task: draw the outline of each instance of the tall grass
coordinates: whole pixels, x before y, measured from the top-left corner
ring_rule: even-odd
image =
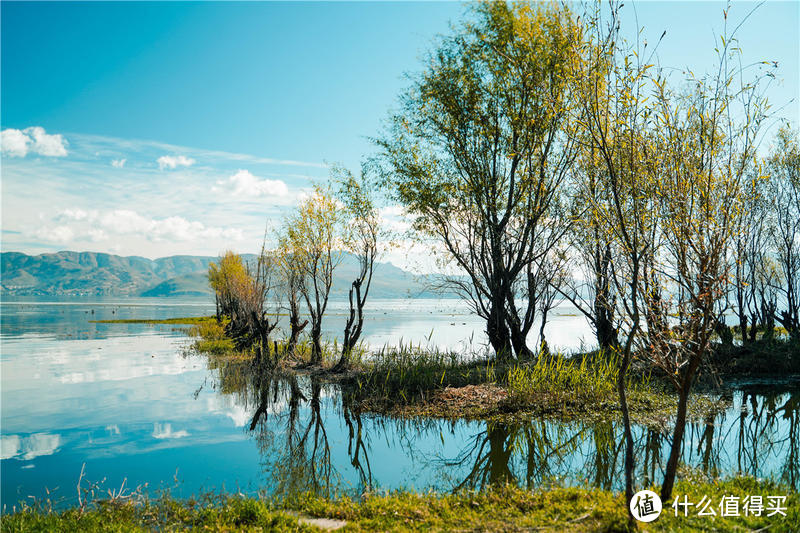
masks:
[[[542,354],[532,364],[515,366],[508,370],[508,391],[512,400],[522,403],[528,403],[548,398],[554,401],[564,400],[584,402],[607,400],[616,398],[616,386],[619,373],[619,361],[617,356],[597,352],[589,354],[571,357],[566,357],[560,354]],[[627,384],[630,389],[646,386],[646,382],[629,380]]]
[[[401,341],[397,347],[386,346],[373,354],[370,359],[362,362],[363,371],[357,378],[358,392],[373,399],[380,399],[400,403],[408,403],[414,400],[424,400],[429,392],[448,387],[459,387],[472,384],[493,383],[497,381],[495,363],[487,359],[476,358],[475,354],[464,354],[436,349],[416,347],[411,344],[405,344]]]

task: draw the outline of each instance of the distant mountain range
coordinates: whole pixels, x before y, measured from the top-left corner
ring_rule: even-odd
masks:
[[[219,258],[208,256],[171,256],[153,260],[135,256],[126,257],[102,253],[63,251],[33,256],[17,252],[3,252],[0,273],[0,295],[121,295],[151,297],[205,296],[212,295],[206,275],[209,263]],[[389,263],[377,263],[370,295],[377,298],[428,297],[435,295],[426,290],[426,280],[403,270]],[[356,256],[345,254],[335,273],[332,298],[345,297],[358,268]],[[253,260],[255,255],[244,255],[246,260]]]

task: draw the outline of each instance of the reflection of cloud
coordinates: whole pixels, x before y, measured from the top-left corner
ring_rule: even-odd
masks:
[[[173,431],[170,423],[163,424],[155,423],[154,426],[154,430],[152,436],[157,439],[174,439],[181,438],[189,436],[189,433],[185,430]]]
[[[249,423],[251,419],[251,415],[246,412],[244,408],[236,404],[231,411],[225,413],[234,423],[235,427],[242,427]]]
[[[16,435],[2,435],[0,438],[0,459],[5,460],[16,456],[20,450],[20,437]]]
[[[244,406],[236,402],[234,397],[229,395],[218,396],[214,395],[207,398],[207,406],[210,413],[221,414],[231,419],[236,427],[242,427],[250,423],[254,412],[248,412]],[[288,399],[283,395],[275,403],[271,403],[266,411],[268,415],[278,414],[284,411],[288,408]]]
[[[25,437],[21,437],[17,435],[4,435],[0,436],[0,459],[6,459],[15,458],[23,460],[30,460],[40,456],[51,455],[56,452],[61,444],[61,436],[43,433],[36,433]]]
[[[107,425],[105,429],[111,434],[118,435],[120,434],[120,430],[118,426],[119,425],[114,424],[112,425]]]

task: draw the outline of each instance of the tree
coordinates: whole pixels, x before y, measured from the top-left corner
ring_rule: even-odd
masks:
[[[568,108],[572,103],[570,76],[574,41],[582,38],[567,6],[495,2],[474,5],[475,20],[463,25],[456,34],[443,39],[429,59],[427,68],[402,97],[402,110],[391,117],[389,129],[378,141],[385,166],[385,182],[391,194],[415,219],[414,228],[422,236],[434,238],[446,252],[448,263],[461,274],[444,280],[459,292],[486,322],[489,341],[498,358],[533,356],[526,339],[537,315],[535,305],[529,299],[520,310],[515,297],[529,292],[528,275],[555,245],[563,231],[561,219],[552,212],[575,155],[574,137],[568,132]]]
[[[344,331],[344,337],[340,359],[336,366],[339,371],[347,368],[353,350],[358,342],[363,330],[364,318],[363,310],[368,296],[372,280],[375,262],[379,255],[380,217],[373,201],[373,186],[369,179],[366,168],[362,168],[361,176],[358,180],[345,168],[335,168],[333,172],[335,180],[338,184],[337,196],[344,205],[345,229],[344,243],[347,250],[357,258],[359,266],[358,274],[351,284],[349,292],[349,312]]]
[[[341,210],[328,190],[318,186],[311,195],[300,204],[296,213],[286,221],[288,244],[297,256],[298,265],[304,277],[299,290],[306,303],[311,325],[310,335],[312,344],[311,364],[319,364],[322,360],[321,330],[323,317],[326,310],[333,279],[334,270],[341,260],[342,237],[340,220]]]
[[[617,310],[617,297],[614,281],[615,258],[619,253],[612,233],[600,214],[610,212],[611,202],[609,195],[607,175],[602,175],[604,164],[591,139],[586,139],[580,143],[582,147],[570,185],[572,190],[570,212],[574,222],[566,236],[572,253],[566,256],[567,269],[580,275],[583,279],[566,278],[558,290],[568,300],[583,314],[594,331],[598,346],[604,353],[611,353],[619,347],[620,314]]]
[[[293,357],[301,333],[308,324],[308,320],[302,320],[300,313],[300,301],[302,297],[305,270],[302,262],[305,256],[301,251],[294,248],[294,244],[290,238],[288,226],[284,226],[278,238],[277,258],[282,280],[282,287],[287,297],[289,316],[290,335],[286,345],[285,352],[288,357]]]
[[[218,264],[210,263],[209,268],[209,281],[214,290],[220,312],[230,318],[225,331],[234,341],[237,348],[241,350],[256,347],[256,362],[264,362],[269,353],[269,336],[278,324],[277,312],[272,317],[268,305],[276,285],[276,258],[263,246],[254,266],[248,266],[239,255],[229,251],[222,256]]]
[[[800,144],[798,140],[798,132],[783,127],[778,133],[777,142],[768,161],[768,168],[771,173],[769,195],[772,201],[771,209],[774,217],[773,239],[781,280],[779,285],[782,297],[782,305],[786,307],[777,318],[792,337],[800,338]]]
[[[580,107],[576,110],[582,148],[581,195],[588,202],[577,229],[589,234],[587,246],[598,294],[589,313],[597,323],[602,320],[604,342],[620,357],[617,390],[622,414],[625,444],[625,484],[627,501],[633,497],[633,441],[626,387],[627,374],[645,321],[653,315],[641,307],[641,294],[649,291],[648,274],[655,253],[654,222],[650,214],[653,206],[652,186],[644,177],[644,170],[653,153],[647,130],[648,110],[645,104],[650,65],[644,63],[644,50],[630,45],[620,37],[619,4],[611,5],[608,21],[605,25],[599,5],[586,19],[586,40],[573,43],[578,48],[575,78],[579,83]],[[611,304],[620,306],[619,334],[613,326],[616,311]]]
[[[210,263],[208,275],[209,283],[214,291],[218,316],[223,315],[233,319],[238,310],[237,303],[238,296],[244,292],[246,286],[249,282],[247,268],[241,256],[231,251],[226,251],[220,258],[218,264]]]
[[[679,396],[671,446],[661,490],[662,501],[670,500],[682,447],[689,394],[702,361],[708,352],[717,317],[718,306],[727,288],[729,273],[726,255],[734,244],[743,212],[747,209],[742,193],[744,181],[751,172],[760,175],[755,156],[759,130],[765,119],[766,103],[760,92],[759,81],[763,78],[745,81],[733,35],[723,34],[719,48],[720,58],[718,72],[700,79],[689,77],[690,88],[679,95],[669,90],[664,79],[656,79],[655,106],[653,116],[653,130],[658,147],[654,164],[646,167],[655,190],[659,230],[663,238],[663,249],[652,275],[658,286],[667,289],[668,296],[642,294],[651,308],[660,307],[662,316],[675,316],[675,323],[648,324],[649,355],[653,362],[663,369],[676,388]]]
[[[771,200],[769,196],[770,181],[761,176],[755,175],[743,182],[742,203],[746,208],[740,218],[740,227],[737,231],[732,252],[733,266],[732,290],[742,338],[744,344],[754,341],[759,328],[764,329],[768,337],[774,329],[774,318],[777,295],[775,287],[776,270],[770,249],[771,239]]]

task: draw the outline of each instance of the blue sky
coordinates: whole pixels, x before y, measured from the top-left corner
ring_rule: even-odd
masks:
[[[375,150],[367,137],[375,135],[406,83],[403,74],[421,69],[421,58],[437,33],[448,32],[448,22],[459,20],[466,7],[459,3],[2,3],[1,121],[4,132],[2,166],[2,249],[37,253],[62,249],[105,251],[129,255],[216,254],[228,247],[254,252],[268,222],[274,224],[307,191],[311,181],[326,178],[325,162],[340,162],[352,168]],[[722,30],[722,2],[640,2],[633,5],[645,37],[653,44],[666,28],[668,34],[658,50],[661,64],[702,72],[714,66],[714,35]],[[773,84],[769,97],[795,125],[798,113],[798,74],[798,2],[768,2],[754,14],[738,36],[746,60],[779,60],[781,83]],[[729,19],[738,22],[755,4],[735,3]],[[628,32],[634,32],[634,8],[626,2]]]

